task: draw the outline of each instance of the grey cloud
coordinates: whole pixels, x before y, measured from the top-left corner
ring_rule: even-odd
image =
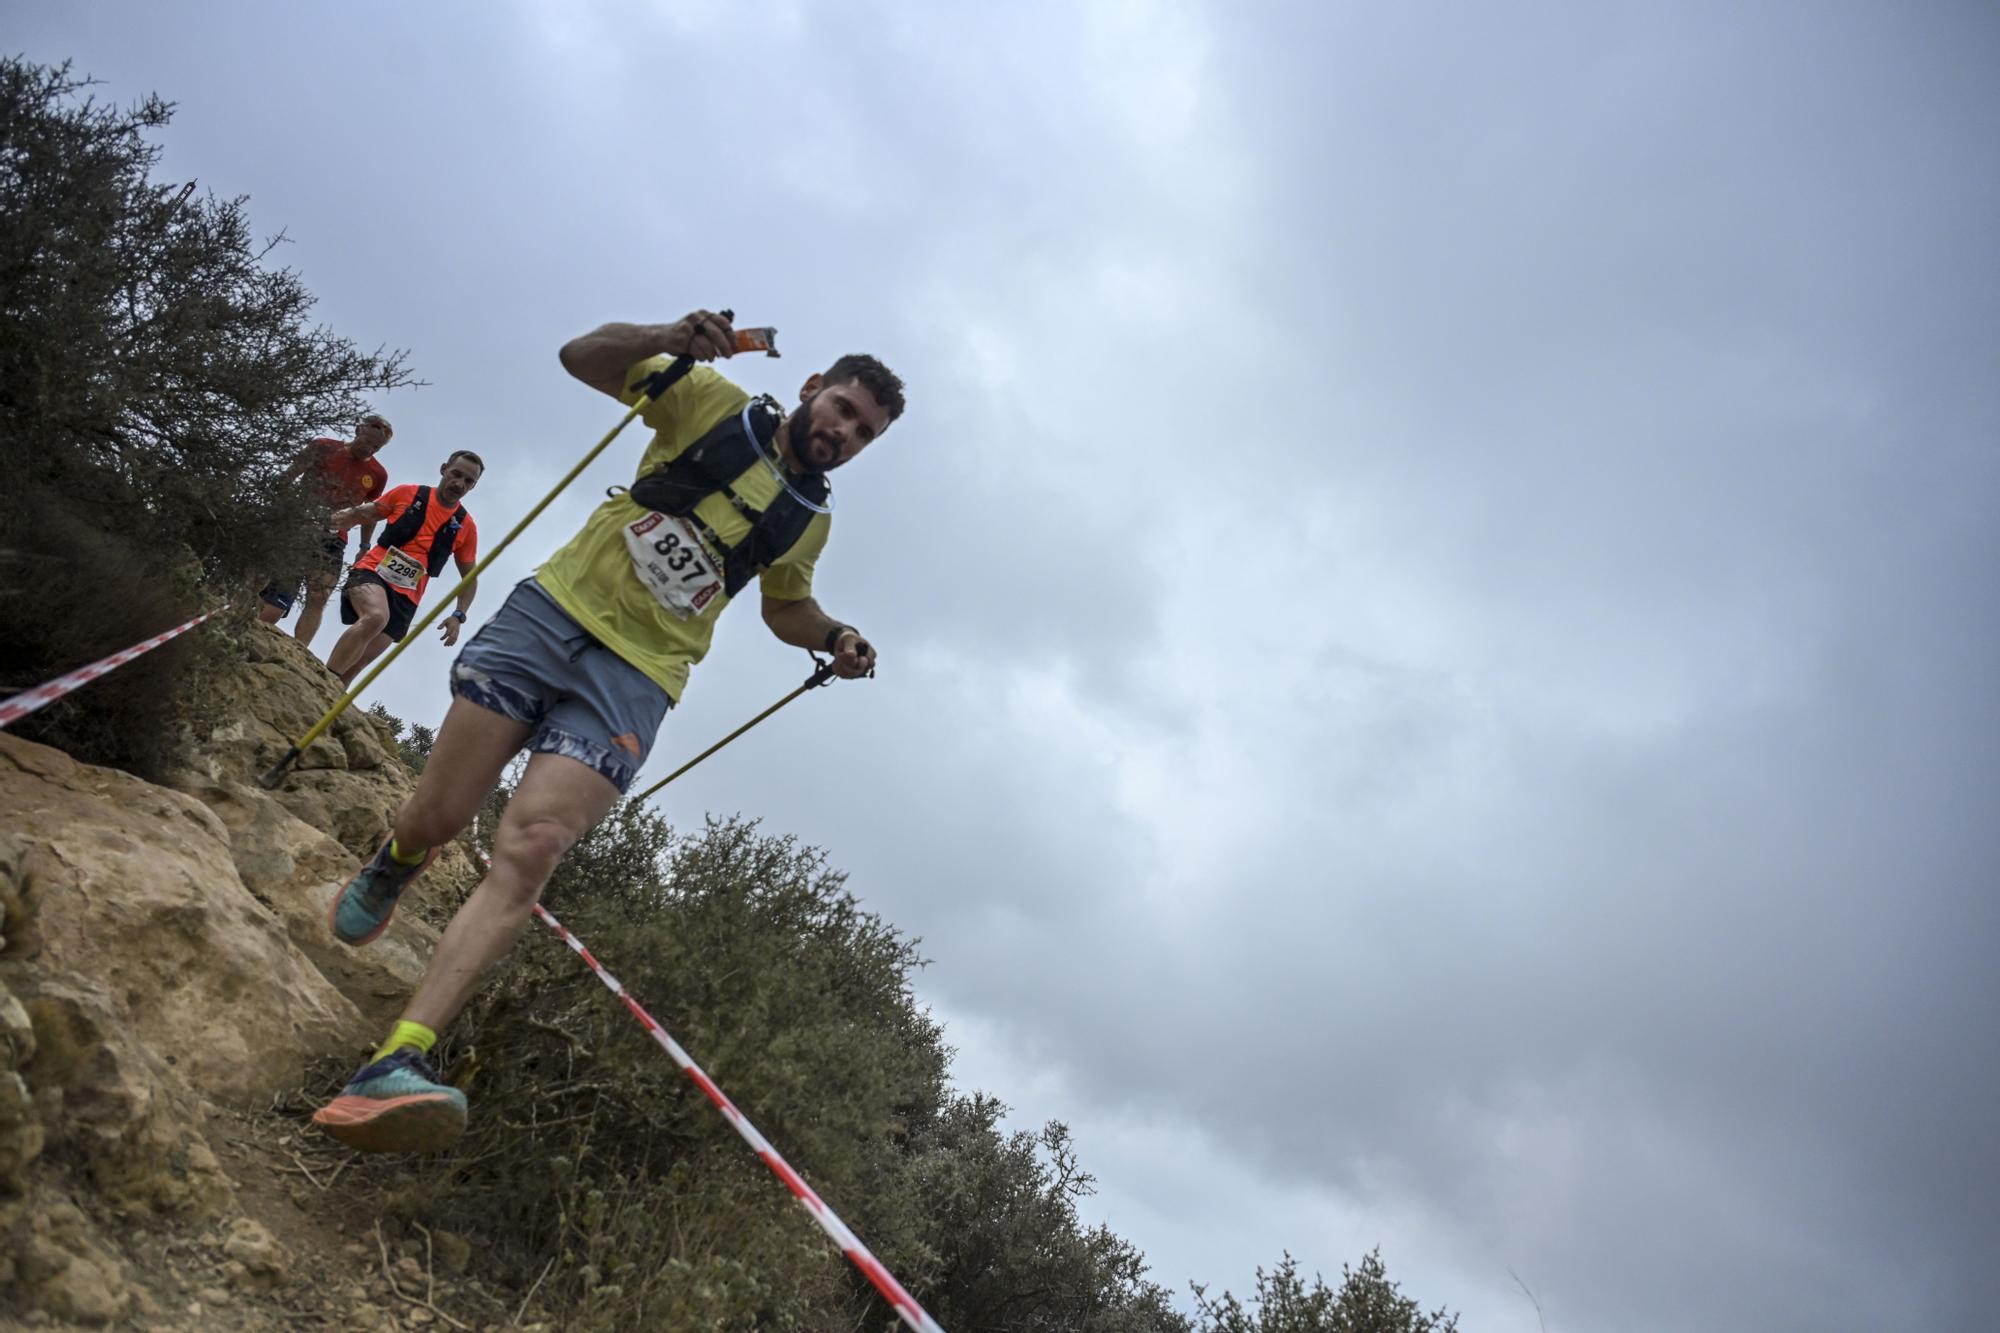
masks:
[[[882,641],[883,678],[813,695],[670,792],[675,818],[741,807],[830,846],[868,902],[927,940],[926,993],[1044,1063],[1022,1114],[1187,1126],[1184,1209],[1233,1206],[1246,1180],[1334,1212],[1392,1219],[1411,1266],[1476,1297],[1482,1327],[1532,1328],[1500,1265],[1531,1276],[1557,1328],[1972,1328],[1995,1302],[1994,967],[2000,652],[1987,590],[2000,541],[1994,388],[1996,25],[1978,9],[1448,10],[1044,7],[1020,13],[509,10],[473,30],[413,11],[384,28],[296,15],[286,41],[323,63],[307,118],[296,65],[268,60],[268,14],[35,11],[17,42],[182,101],[170,158],[298,237],[292,254],[341,331],[412,348],[434,388],[387,405],[408,458],[468,442],[496,461],[478,512],[494,533],[616,418],[552,364],[560,339],[607,318],[657,318],[720,302],[785,328],[787,359],[735,368],[750,386],[788,395],[810,367],[857,344],[879,351],[911,381],[911,414],[847,475],[822,599]],[[654,760],[690,753],[797,682],[804,658],[771,648],[752,619],[728,625]],[[631,468],[632,438],[545,516],[489,584],[488,606]],[[1180,1223],[1134,1234],[1162,1277],[1244,1286]],[[435,720],[445,658],[428,644],[384,683],[396,711]],[[1256,1220],[1228,1238],[1336,1271],[1342,1260]]]

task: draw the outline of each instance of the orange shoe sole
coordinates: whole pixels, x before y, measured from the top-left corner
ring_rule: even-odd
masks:
[[[467,1120],[463,1107],[441,1094],[414,1094],[385,1100],[342,1095],[314,1113],[312,1121],[347,1146],[370,1153],[413,1152],[437,1152],[452,1145],[462,1134]]]

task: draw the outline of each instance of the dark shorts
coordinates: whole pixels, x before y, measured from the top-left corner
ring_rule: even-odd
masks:
[[[476,705],[535,728],[525,747],[530,751],[561,754],[591,767],[625,794],[649,753],[672,700],[656,682],[593,638],[531,578],[516,585],[499,611],[465,644],[451,670],[452,693]]]
[[[393,641],[401,641],[407,633],[417,607],[416,603],[397,590],[392,588],[372,570],[355,570],[350,573],[342,591],[340,609],[341,623],[350,625],[357,622],[359,615],[347,595],[356,585],[374,585],[383,589],[390,616],[383,632]]]
[[[322,545],[318,566],[308,574],[297,576],[289,580],[275,579],[260,592],[260,599],[277,607],[286,614],[290,613],[303,585],[329,576],[337,577],[345,562],[346,546],[345,534],[327,536]]]

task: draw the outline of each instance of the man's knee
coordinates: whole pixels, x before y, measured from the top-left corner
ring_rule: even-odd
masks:
[[[537,894],[576,838],[564,825],[555,819],[531,817],[513,824],[503,821],[495,846],[495,859]]]

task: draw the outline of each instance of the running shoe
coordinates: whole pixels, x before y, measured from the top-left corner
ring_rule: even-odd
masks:
[[[467,1098],[458,1088],[442,1083],[426,1056],[411,1047],[403,1047],[359,1070],[339,1096],[313,1114],[313,1121],[339,1141],[358,1150],[370,1152],[436,1152],[449,1146],[461,1136],[467,1121]]]
[[[365,945],[380,936],[389,924],[397,902],[406,888],[437,856],[439,848],[430,849],[422,861],[413,867],[399,864],[389,854],[390,841],[385,841],[375,854],[342,889],[330,908],[330,924],[335,937],[352,946]]]

